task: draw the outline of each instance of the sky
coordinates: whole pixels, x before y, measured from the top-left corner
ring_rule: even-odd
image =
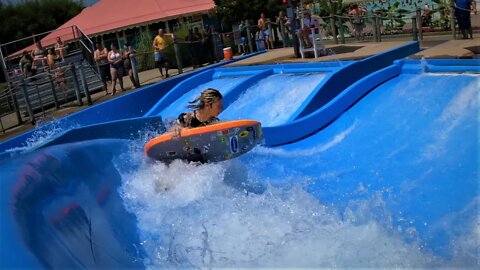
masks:
[[[0,0],[1,3],[4,4],[13,4],[20,3],[25,1],[27,0]],[[100,0],[83,0],[83,1],[86,6],[90,6],[99,1]],[[74,0],[79,2],[82,0]]]

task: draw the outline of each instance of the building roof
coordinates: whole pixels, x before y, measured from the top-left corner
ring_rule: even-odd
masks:
[[[160,21],[164,21],[184,15],[188,15],[205,12],[215,7],[213,0],[124,0],[120,1],[116,0],[101,0],[90,7],[86,7],[82,12],[70,20],[48,35],[41,39],[43,46],[50,46],[56,42],[56,37],[60,37],[65,41],[78,38],[77,33],[73,34],[74,26],[77,26],[82,32],[88,36],[93,36],[101,34],[110,33],[118,30],[125,29]],[[24,50],[31,50],[36,47],[33,44]],[[20,51],[9,56],[15,56],[21,53]]]
[[[111,32],[117,30],[163,20],[167,20],[175,17],[207,11],[215,7],[213,0],[125,0],[121,1],[115,0],[100,0],[99,2],[90,7],[85,8],[82,12],[60,27],[61,28],[76,25],[87,35],[93,35]]]

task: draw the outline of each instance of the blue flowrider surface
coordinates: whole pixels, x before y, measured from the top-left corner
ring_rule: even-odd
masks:
[[[143,152],[144,143],[155,134],[153,129],[133,138],[111,139],[84,137],[88,140],[50,146],[2,161],[0,176],[2,183],[0,200],[1,232],[0,267],[89,268],[238,268],[280,267],[311,268],[456,268],[474,269],[478,267],[478,179],[479,77],[477,73],[442,72],[428,66],[433,73],[415,71],[422,63],[392,66],[390,75],[364,91],[362,99],[356,99],[327,123],[302,138],[274,147],[259,147],[235,160],[203,165],[175,161],[168,165],[146,159]],[[281,80],[272,75],[263,77],[268,84],[271,78],[280,90],[276,93],[257,88],[262,82],[248,86],[229,108],[254,118],[265,117],[262,105],[273,111],[293,113],[274,125],[289,127],[302,118],[292,119],[304,107],[308,116],[312,107],[301,102],[287,109],[290,104],[276,103],[275,94],[282,96]],[[250,92],[265,100],[272,94],[272,103],[241,102]],[[312,93],[306,89],[300,100],[312,100]],[[316,75],[306,75],[304,86]],[[332,98],[330,105],[343,99]]]

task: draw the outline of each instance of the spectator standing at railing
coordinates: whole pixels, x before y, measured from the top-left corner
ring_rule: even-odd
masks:
[[[108,51],[106,47],[105,49],[99,41],[96,45],[96,49],[94,53],[94,60],[98,66],[101,80],[103,84],[103,87],[105,91],[105,95],[109,94],[107,86],[107,81],[110,80],[110,71],[108,57]]]
[[[48,49],[47,60],[48,67],[52,70],[54,69],[56,56],[54,52],[54,50],[55,49],[52,48]]]
[[[165,69],[165,78],[169,78],[168,69],[168,59],[167,59],[165,50],[167,47],[164,30],[160,28],[158,31],[158,35],[154,38],[152,46],[153,46],[154,50],[154,56],[157,68],[158,68],[162,77],[164,76],[163,74],[162,67],[166,68]]]
[[[471,21],[470,14],[472,10],[473,10],[476,15],[477,13],[476,5],[475,1],[471,0],[456,0],[455,3],[455,15],[457,20],[458,26],[462,34],[463,38],[464,39],[468,39],[468,34],[473,40],[473,33],[471,25]]]
[[[359,41],[364,39],[363,32],[364,27],[365,29],[365,25],[366,9],[362,7],[357,4],[353,4],[350,9],[350,10],[348,14],[351,18],[351,22],[353,26],[354,30],[354,35],[356,40]]]
[[[131,47],[129,43],[125,43],[124,46],[123,56],[124,60],[123,62],[125,71],[128,75],[131,81],[134,88],[139,88],[140,86],[139,82],[137,82],[134,76],[132,68],[132,61],[135,54],[136,53],[132,46]]]
[[[270,35],[265,14],[262,11],[260,19],[258,20],[257,25],[259,29],[259,38],[264,40],[265,47],[267,50],[271,49],[269,38]]]
[[[209,64],[213,64],[215,61],[214,51],[213,36],[213,26],[207,26],[207,27],[204,31],[202,42],[203,48],[206,51],[207,55],[207,59]]]
[[[290,27],[291,23],[289,18],[285,15],[284,11],[280,11],[278,16],[276,22],[280,28],[280,33],[282,37],[282,39],[288,39],[290,30]],[[279,26],[283,25],[283,29]],[[285,40],[282,41],[285,42]],[[284,32],[281,32],[282,31]]]
[[[32,52],[31,54],[33,58],[33,64],[34,66],[41,65],[45,66],[47,61],[47,53],[45,49],[43,47],[40,40],[39,40],[35,42],[36,47]]]
[[[248,38],[247,31],[246,20],[244,19],[242,19],[239,24],[238,28],[240,32],[240,46],[242,53],[242,54],[246,54],[248,50]]]
[[[111,47],[111,50],[108,54],[108,60],[110,64],[110,70],[112,78],[112,91],[111,96],[115,95],[116,91],[116,83],[118,79],[118,81],[122,92],[124,91],[123,84],[124,68],[123,57],[119,50],[118,49],[116,44],[112,43],[110,49]]]
[[[56,54],[60,56],[63,62],[65,60],[64,57],[65,56],[67,47],[62,40],[61,37],[57,37],[56,39],[55,50]]]
[[[431,19],[431,15],[429,11],[429,7],[428,4],[425,4],[424,6],[422,20],[422,27],[428,27],[430,25]]]
[[[26,78],[30,76],[32,76],[36,74],[36,68],[33,64],[33,58],[30,53],[26,50],[22,53],[23,55],[19,62],[20,70],[24,77]]]

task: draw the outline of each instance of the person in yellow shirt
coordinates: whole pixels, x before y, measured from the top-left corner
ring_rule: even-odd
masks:
[[[160,28],[158,31],[158,35],[154,38],[153,42],[154,54],[156,65],[158,68],[162,77],[164,76],[163,74],[162,67],[166,68],[165,69],[166,78],[170,77],[169,76],[168,71],[168,60],[166,56],[165,50],[168,46],[166,43],[164,30]]]

